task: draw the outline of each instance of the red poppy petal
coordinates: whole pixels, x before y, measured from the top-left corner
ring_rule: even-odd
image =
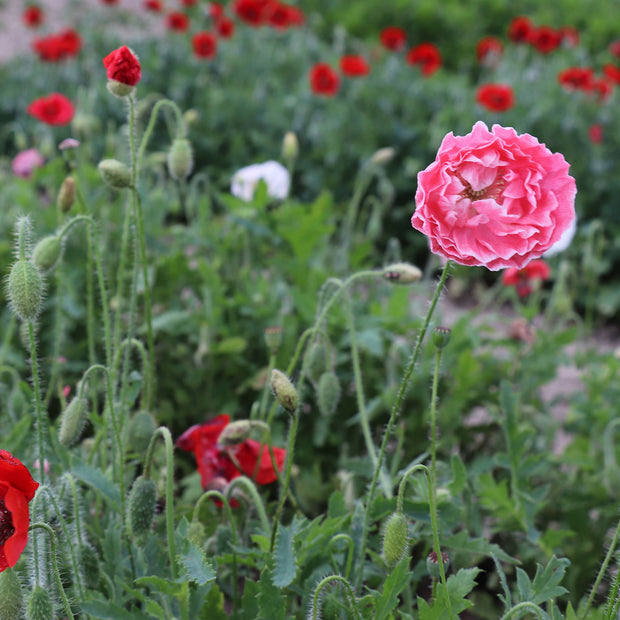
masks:
[[[259,456],[260,443],[251,439],[247,439],[235,448],[235,456],[245,475],[252,477],[254,473]],[[255,480],[259,484],[268,484],[277,480],[277,475],[273,467],[270,454],[267,446],[262,445],[260,456],[260,462]],[[281,448],[273,447],[274,456],[279,471],[282,471],[283,466],[286,456],[286,450]]]
[[[4,450],[0,450],[0,480],[17,489],[22,492],[28,502],[33,498],[39,483],[34,481],[28,469],[16,458],[10,453]]]
[[[21,491],[13,487],[9,487],[6,493],[4,500],[6,508],[11,513],[13,522],[14,532],[3,545],[5,558],[8,566],[12,567],[16,564],[28,541],[29,515],[28,502]]]

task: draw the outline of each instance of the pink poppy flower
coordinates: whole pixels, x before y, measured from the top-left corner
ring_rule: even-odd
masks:
[[[43,156],[36,148],[32,148],[20,152],[12,159],[12,170],[14,175],[24,178],[29,178],[35,168],[42,166],[46,162]]]
[[[411,221],[414,228],[424,233],[429,239],[431,251],[460,264],[486,266],[490,271],[513,267],[520,269],[533,259],[538,258],[557,241],[575,218],[574,204],[576,192],[576,182],[568,173],[569,165],[561,154],[553,153],[530,134],[517,134],[514,129],[495,125],[489,130],[485,123],[478,121],[467,136],[454,136],[451,131],[443,140],[435,161],[418,175],[418,186],[415,197],[416,209]]]

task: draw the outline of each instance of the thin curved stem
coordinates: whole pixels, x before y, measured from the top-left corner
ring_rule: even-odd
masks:
[[[265,510],[263,502],[253,482],[247,476],[240,476],[233,479],[228,486],[226,490],[226,501],[229,502],[233,491],[237,486],[241,486],[252,496],[253,504],[257,511],[258,515],[263,531],[267,534],[270,530],[269,521]]]
[[[353,589],[347,579],[339,575],[329,575],[321,580],[316,587],[313,595],[311,611],[311,620],[316,620],[320,619],[320,594],[322,589],[333,582],[339,583],[343,585],[348,599],[353,616],[357,620],[362,620],[362,618],[357,605],[357,601]]]
[[[532,612],[536,614],[540,620],[544,618],[543,612],[538,605],[528,601],[524,601],[516,605],[505,613],[500,620],[507,620],[510,618],[514,617],[515,613],[519,613],[523,611]]]
[[[31,319],[27,321],[30,346],[30,352],[31,372],[33,383],[36,419],[37,441],[37,447],[39,462],[39,472],[41,484],[45,484],[45,437],[48,427],[48,420],[42,409],[40,384],[37,355],[36,342],[34,331],[34,323]]]
[[[354,542],[350,535],[342,533],[344,534],[339,534],[330,539],[328,546],[328,553],[332,561],[334,570],[337,570],[332,553],[332,548],[334,544],[342,540],[346,541],[347,545],[347,556],[344,573],[344,577],[348,580],[352,565],[354,554]]]

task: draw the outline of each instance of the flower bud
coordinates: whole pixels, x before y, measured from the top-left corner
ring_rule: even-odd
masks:
[[[320,413],[324,416],[329,417],[335,413],[342,393],[341,386],[338,378],[333,372],[329,371],[322,374],[319,380],[317,390],[317,400]]]
[[[282,157],[285,162],[291,162],[296,160],[298,156],[299,152],[299,145],[297,137],[295,133],[291,131],[287,131],[284,137],[282,145]]]
[[[184,179],[189,176],[193,168],[193,156],[191,144],[186,138],[176,138],[173,143],[168,153],[168,157],[167,162],[170,175],[176,180]]]
[[[438,559],[437,553],[435,551],[431,551],[427,557],[426,562],[427,571],[432,578],[439,578],[441,575]],[[450,564],[450,560],[448,554],[444,552],[441,552],[442,560],[443,561],[444,575],[448,568]]]
[[[183,119],[187,127],[196,124],[200,120],[200,116],[199,112],[195,109],[188,109],[183,115]]]
[[[378,166],[387,164],[392,160],[395,154],[395,149],[392,147],[384,147],[379,149],[371,156],[370,161],[373,164]]]
[[[270,385],[275,397],[283,408],[292,413],[297,409],[298,403],[298,392],[292,383],[284,373],[274,368],[271,375]]]
[[[407,519],[403,513],[399,511],[392,514],[389,518],[384,528],[383,535],[383,557],[386,565],[390,568],[394,567],[407,555],[409,548],[409,535]]]
[[[74,203],[75,197],[75,182],[72,176],[68,176],[63,181],[59,190],[57,201],[57,206],[62,213],[66,213],[70,210]]]
[[[52,602],[50,594],[48,590],[38,585],[36,585],[32,592],[28,603],[26,616],[27,620],[54,620],[55,616]]]
[[[322,341],[316,340],[311,346],[308,352],[307,367],[307,373],[310,379],[315,382],[318,381],[321,376],[326,370],[326,348]]]
[[[131,173],[127,165],[115,159],[104,159],[98,164],[98,168],[105,183],[109,186],[115,189],[124,189],[131,186]]]
[[[264,334],[265,342],[269,350],[271,355],[275,355],[280,347],[282,340],[282,328],[278,326],[271,327],[264,328]]]
[[[60,238],[55,235],[50,235],[40,240],[34,248],[32,256],[32,262],[43,272],[50,271],[56,264],[62,252],[62,244]]]
[[[21,583],[17,572],[11,568],[6,568],[0,575],[0,620],[14,620],[22,617],[23,596]]]
[[[157,423],[153,415],[149,411],[143,410],[136,413],[131,419],[128,425],[128,433],[126,447],[133,452],[139,454],[145,453],[148,447],[153,434],[157,428]]]
[[[43,300],[44,284],[43,279],[39,270],[31,261],[21,259],[17,261],[13,266],[10,272],[8,280],[8,296],[13,309],[19,318],[24,321],[31,321],[37,318]]]
[[[155,513],[157,497],[156,485],[153,480],[144,476],[139,476],[134,482],[130,492],[128,500],[126,524],[129,535],[140,545],[144,545],[151,528]]]
[[[443,349],[449,342],[451,334],[451,330],[448,328],[439,326],[434,328],[432,337],[433,343],[438,349]]]
[[[204,526],[201,522],[193,520],[189,525],[187,533],[187,538],[196,545],[200,547],[204,544],[207,538],[206,530]]]
[[[106,85],[108,91],[113,95],[119,98],[123,98],[128,96],[133,92],[135,88],[133,85],[125,84],[121,82],[114,80],[109,80]]]
[[[415,266],[408,263],[400,262],[389,265],[383,269],[383,274],[384,278],[389,281],[398,284],[409,284],[414,283],[420,280],[422,276],[421,270]]]
[[[258,420],[239,420],[230,423],[224,428],[217,439],[217,443],[223,446],[232,446],[243,442],[257,429],[260,431],[261,437],[266,435],[270,430],[267,424]]]
[[[76,396],[70,402],[62,414],[59,432],[59,442],[66,447],[73,445],[78,441],[84,429],[88,411],[88,404],[86,399]]]

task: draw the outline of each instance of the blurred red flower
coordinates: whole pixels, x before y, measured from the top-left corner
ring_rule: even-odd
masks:
[[[197,0],[180,0],[181,5],[188,8],[196,5],[197,4]]]
[[[343,74],[349,77],[358,77],[367,75],[370,71],[370,67],[367,61],[361,55],[345,55],[340,60],[340,68]]]
[[[189,28],[189,20],[188,16],[181,12],[174,11],[169,13],[166,17],[166,24],[167,28],[173,31],[180,32],[186,32]]]
[[[406,43],[407,36],[406,33],[401,27],[391,26],[383,29],[380,34],[380,43],[387,49],[393,51],[398,51],[403,49]]]
[[[22,14],[22,20],[24,24],[28,27],[33,28],[37,28],[43,23],[44,19],[44,14],[42,10],[39,6],[35,5],[31,5],[24,10]]]
[[[406,56],[406,61],[412,65],[420,65],[422,74],[427,77],[431,75],[441,67],[442,63],[441,55],[438,48],[433,43],[422,43],[410,49]]]
[[[130,86],[134,86],[141,80],[141,66],[137,57],[127,46],[121,46],[103,58],[103,64],[107,71],[107,76],[109,80],[113,80]]]
[[[620,69],[613,64],[608,63],[603,66],[603,71],[604,75],[617,85],[620,85]]]
[[[194,53],[197,57],[207,59],[214,59],[217,53],[217,39],[214,33],[210,32],[197,32],[192,38],[192,45]]]
[[[143,7],[147,10],[154,12],[158,12],[158,13],[163,11],[163,5],[161,0],[144,0]]]
[[[215,2],[210,2],[208,11],[211,18],[216,19],[221,18],[224,14],[224,7],[221,3]]]
[[[514,92],[511,86],[504,84],[486,84],[479,87],[476,94],[476,101],[481,105],[487,109],[494,112],[503,112],[513,107],[515,102]]]
[[[476,47],[476,56],[479,63],[484,64],[491,63],[501,56],[504,48],[502,42],[497,37],[491,36],[486,36],[479,40]]]
[[[56,34],[49,35],[43,38],[35,38],[32,43],[32,47],[42,61],[55,62],[70,57],[75,56],[80,50],[82,46],[82,40],[78,33],[72,29],[65,29]]]
[[[593,78],[589,86],[588,91],[595,94],[599,103],[602,103],[608,99],[611,95],[613,91],[613,84],[610,80],[605,77],[599,77],[597,78]]]
[[[502,274],[502,283],[506,286],[515,286],[519,296],[523,298],[530,294],[533,290],[536,281],[546,281],[550,276],[551,271],[547,263],[541,259],[534,259],[522,268],[511,267],[505,270]]]
[[[507,34],[509,39],[515,43],[528,43],[530,40],[530,36],[534,29],[534,26],[531,20],[525,16],[518,16],[513,19],[509,25]]]
[[[617,39],[609,44],[608,49],[611,54],[616,57],[620,58],[620,39]]]
[[[562,37],[561,32],[550,27],[544,25],[537,28],[534,28],[530,34],[529,41],[540,53],[547,54],[558,48],[562,41]]]
[[[27,112],[42,122],[51,125],[66,125],[72,120],[75,110],[73,103],[64,95],[57,93],[52,93],[49,95],[32,101],[27,108]]]
[[[222,38],[230,38],[234,35],[235,29],[235,24],[233,20],[229,18],[224,15],[216,19],[214,24],[218,35]]]
[[[274,28],[281,30],[287,29],[291,25],[289,9],[289,6],[283,3],[273,0],[268,3],[265,9],[265,18],[267,23]]]
[[[309,73],[309,79],[312,91],[316,94],[330,97],[336,95],[340,87],[340,77],[332,67],[326,63],[316,63],[311,69]]]
[[[241,20],[250,25],[255,27],[264,24],[267,17],[267,11],[270,7],[270,0],[234,0],[232,7],[234,14]]]
[[[588,89],[590,88],[594,74],[593,69],[588,67],[570,67],[558,73],[558,80],[561,85],[569,90]]]
[[[580,38],[579,31],[575,27],[569,26],[563,26],[559,31],[561,38],[562,43],[564,43],[569,47],[576,47],[579,43]]]
[[[593,144],[601,144],[603,141],[603,128],[601,124],[594,124],[590,126],[588,133],[589,138]]]
[[[33,498],[40,483],[34,481],[29,471],[20,461],[7,451],[0,450],[0,572],[16,564],[27,543],[30,520],[28,504]]]

